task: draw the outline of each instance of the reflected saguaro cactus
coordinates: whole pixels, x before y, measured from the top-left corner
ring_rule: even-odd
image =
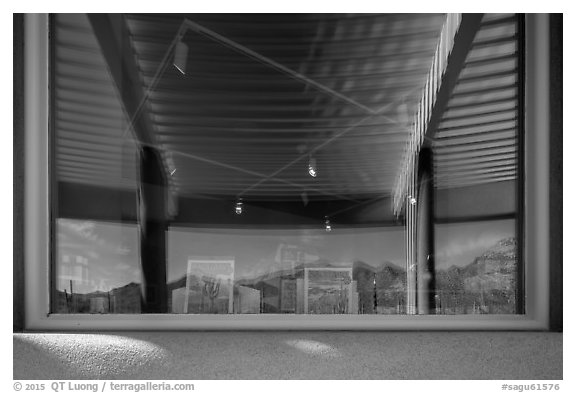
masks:
[[[210,304],[209,313],[214,313],[214,301],[219,293],[221,281],[220,279],[216,279],[212,277],[206,277],[201,278],[204,283],[204,291],[210,300]]]

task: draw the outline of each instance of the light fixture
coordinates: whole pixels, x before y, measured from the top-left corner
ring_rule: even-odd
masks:
[[[332,230],[330,222],[327,216],[325,218],[325,228],[326,232],[330,232]]]
[[[306,191],[305,191],[300,194],[302,201],[305,207],[306,206],[307,206],[309,202],[309,200],[308,195]]]
[[[239,198],[236,203],[235,208],[235,213],[239,215],[242,214],[243,210],[243,203],[241,198]]]
[[[308,166],[308,172],[311,177],[316,177],[317,175],[317,171],[316,160],[314,157],[310,156]]]
[[[188,54],[188,48],[187,44],[183,43],[182,41],[178,41],[175,48],[174,53],[174,60],[173,64],[178,71],[185,75],[186,73],[186,66]]]

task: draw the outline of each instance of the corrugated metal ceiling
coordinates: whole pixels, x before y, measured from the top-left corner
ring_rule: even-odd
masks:
[[[132,47],[125,48],[135,60],[142,91],[150,94],[145,110],[151,120],[156,143],[173,174],[170,179],[175,190],[182,196],[201,195],[259,200],[298,200],[304,191],[310,200],[344,199],[361,200],[391,193],[408,137],[412,115],[423,88],[444,19],[444,15],[394,14],[347,15],[243,14],[125,15],[124,20]],[[59,180],[119,188],[136,188],[136,150],[130,123],[89,20],[84,15],[56,15],[55,20],[54,72],[56,163]],[[439,128],[434,145],[437,186],[443,188],[516,178],[517,151],[516,88],[517,57],[516,20],[508,15],[487,15]],[[169,46],[186,18],[323,86],[326,90],[307,84],[190,29],[182,39],[189,47],[185,76],[172,66],[166,67],[158,79],[153,79]],[[317,163],[318,177],[309,177],[307,167],[310,155]],[[347,101],[328,91],[346,96]]]
[[[512,14],[486,14],[476,36],[442,120],[435,135],[434,148],[434,161],[435,185],[439,188],[449,188],[517,179],[518,155],[518,90],[519,50],[517,17]]]

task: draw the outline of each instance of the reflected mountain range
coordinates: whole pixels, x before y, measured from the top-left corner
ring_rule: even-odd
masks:
[[[466,314],[475,313],[498,314],[515,314],[517,267],[516,238],[508,238],[501,240],[467,265],[459,267],[455,266],[436,270],[436,314]],[[360,261],[353,261],[352,272],[358,294],[358,313],[363,314],[405,314],[406,298],[406,269],[386,260],[376,266]],[[98,291],[85,294],[71,294],[57,291],[57,312],[62,313],[72,312],[87,313],[140,313],[140,284],[134,282],[107,292]],[[281,281],[285,279],[303,279],[305,268],[317,267],[330,268],[343,268],[326,259],[320,259],[312,263],[300,264],[290,268],[273,270],[253,278],[243,278],[235,281],[235,287],[241,286],[259,290],[263,299],[262,312],[269,313],[280,312],[278,300],[280,293]],[[175,289],[186,287],[186,275],[168,283],[169,299]]]
[[[436,273],[436,285],[438,298],[437,307],[443,313],[453,314],[470,313],[511,314],[516,313],[517,263],[517,243],[515,238],[508,238],[500,241],[480,256],[475,258],[473,262],[463,267],[452,266],[444,270],[439,269]]]

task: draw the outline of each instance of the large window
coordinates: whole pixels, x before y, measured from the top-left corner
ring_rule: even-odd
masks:
[[[524,155],[531,142],[525,132],[526,83],[524,17],[512,14],[433,14],[303,15],[289,14],[107,15],[55,14],[48,17],[47,125],[47,260],[43,286],[49,299],[47,323],[61,327],[130,327],[131,321],[146,320],[149,327],[227,328],[232,327],[396,328],[400,326],[535,327],[537,308],[527,286],[536,284],[526,249],[526,212],[530,205]]]

